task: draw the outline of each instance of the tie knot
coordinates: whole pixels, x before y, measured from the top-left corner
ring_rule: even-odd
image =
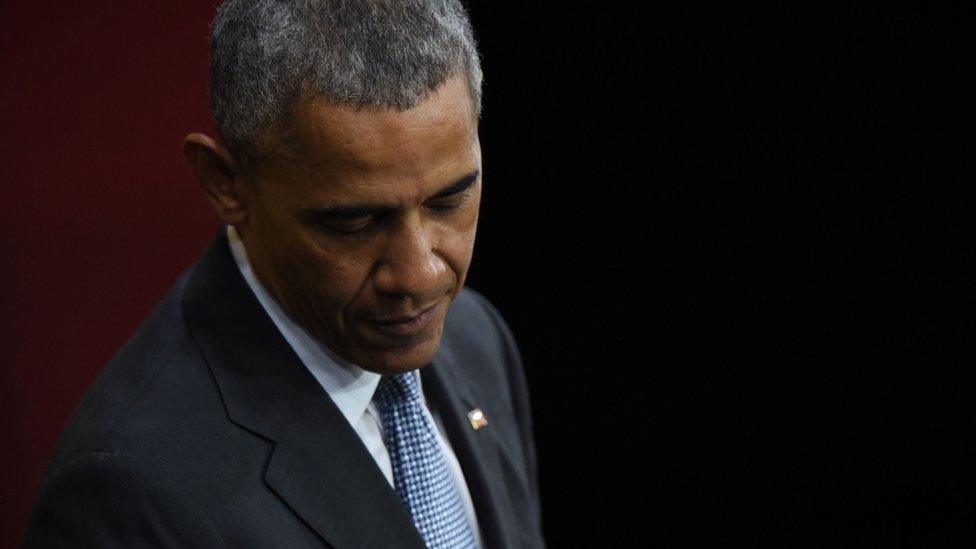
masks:
[[[387,375],[382,377],[379,383],[374,397],[378,405],[382,408],[386,408],[400,404],[415,402],[420,403],[420,394],[415,371],[410,371],[392,375]]]

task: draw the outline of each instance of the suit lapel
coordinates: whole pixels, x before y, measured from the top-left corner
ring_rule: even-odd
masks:
[[[511,520],[506,520],[504,511],[510,507],[506,494],[506,480],[502,470],[502,448],[495,429],[490,424],[484,428],[474,431],[466,414],[481,402],[471,379],[461,373],[448,343],[445,339],[431,365],[421,369],[422,381],[431,398],[437,405],[443,424],[462,469],[472,498],[485,546],[495,548],[517,547],[510,528]]]
[[[251,292],[234,263],[223,228],[196,266],[183,298],[186,321],[215,378],[232,422],[275,443],[264,475],[269,487],[310,527],[336,548],[425,547],[409,515],[350,425],[284,339]]]
[[[320,395],[297,395],[289,416],[291,422],[285,429],[276,444],[268,465],[265,478],[269,485],[300,516],[334,546],[355,548],[424,547],[423,543],[404,507],[355,433],[329,399],[329,407],[324,406]]]

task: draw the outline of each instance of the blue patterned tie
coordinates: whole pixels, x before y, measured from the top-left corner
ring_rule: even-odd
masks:
[[[472,548],[477,546],[470,528],[457,490],[447,464],[436,439],[433,425],[423,413],[420,392],[414,371],[382,377],[374,398],[378,406],[383,424],[385,443],[391,459],[395,488],[428,548]]]

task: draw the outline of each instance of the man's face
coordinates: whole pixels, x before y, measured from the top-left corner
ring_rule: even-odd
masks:
[[[321,97],[301,102],[294,114],[290,151],[272,154],[256,171],[254,184],[242,178],[239,193],[248,214],[238,226],[255,273],[282,306],[297,321],[335,352],[364,369],[385,374],[401,372],[425,366],[440,345],[446,308],[462,288],[472,256],[481,197],[481,163],[480,144],[466,80],[458,76],[447,81],[413,109],[402,111],[337,105]]]

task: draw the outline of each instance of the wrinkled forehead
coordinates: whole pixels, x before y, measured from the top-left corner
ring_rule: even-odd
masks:
[[[317,173],[356,174],[379,174],[393,172],[406,177],[419,177],[470,154],[477,140],[477,124],[465,78],[452,78],[430,93],[421,103],[410,109],[399,111],[390,108],[360,107],[337,103],[324,96],[317,96],[299,101],[294,110],[288,140],[293,162],[300,164],[303,170]]]

